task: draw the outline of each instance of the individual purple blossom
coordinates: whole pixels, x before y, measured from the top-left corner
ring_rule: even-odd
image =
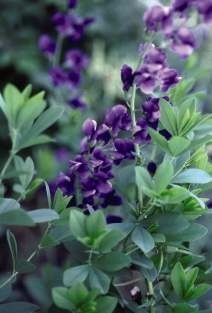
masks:
[[[197,1],[197,0],[196,1],[196,6],[198,11],[203,17],[204,22],[209,23],[211,23],[212,21],[212,0]]]
[[[68,0],[68,7],[69,9],[73,9],[77,6],[78,0]]]
[[[178,73],[176,69],[170,68],[166,68],[160,72],[161,85],[161,89],[164,93],[165,92],[171,87],[172,87],[178,83],[181,79],[181,78]]]
[[[172,8],[174,11],[182,13],[183,12],[188,9],[190,5],[195,1],[192,0],[173,0],[172,5],[171,3]]]
[[[66,73],[61,67],[57,66],[58,67],[54,67],[50,69],[50,76],[52,80],[53,85],[55,86],[59,86],[63,85],[67,83],[67,75]]]
[[[122,217],[118,215],[110,214],[111,215],[107,215],[106,218],[107,224],[120,223],[124,220],[123,219]]]
[[[154,161],[150,161],[147,165],[147,169],[150,175],[153,176],[154,176],[155,172],[156,172],[157,166],[155,162]]]
[[[114,158],[114,162],[117,166],[122,160],[133,159],[134,159],[135,155],[134,156],[135,150],[135,148],[133,140],[129,139],[124,139],[118,138],[114,140],[114,145],[116,149],[113,156]]]
[[[85,136],[90,137],[88,138],[92,138],[94,135],[96,131],[97,127],[97,122],[94,120],[89,118],[85,120],[82,126],[82,130]]]
[[[133,84],[134,76],[132,68],[126,64],[125,63],[122,67],[121,72],[121,78],[123,85],[123,90],[127,92],[131,88]]]
[[[68,105],[74,109],[85,109],[87,105],[85,101],[80,97],[76,97],[68,100]]]
[[[105,124],[109,127],[110,127],[113,133],[116,134],[121,130],[129,130],[131,124],[131,120],[127,109],[124,105],[120,104],[114,106],[110,109],[108,111],[106,114],[105,119]]]
[[[89,63],[89,59],[88,57],[82,50],[78,49],[72,49],[66,53],[65,61],[65,65],[69,68],[75,69],[80,71],[86,69]]]
[[[39,46],[40,50],[44,53],[44,55],[48,56],[52,56],[55,52],[56,48],[56,44],[54,40],[48,35],[46,34],[42,34],[44,35],[40,36],[39,41]]]
[[[137,72],[136,70],[135,78],[135,82],[137,87],[140,88],[141,91],[146,94],[151,94],[157,86],[157,79],[155,74],[151,71],[151,67],[147,66],[149,65],[143,64]]]
[[[167,58],[165,52],[161,49],[152,45],[146,52],[144,55],[144,63],[147,64],[149,69],[151,69],[151,72],[156,72],[165,67],[167,63]]]
[[[196,44],[194,36],[192,32],[186,27],[181,27],[174,31],[173,31],[170,37],[172,40],[171,47],[174,52],[183,57],[187,57],[192,54],[196,46]]]
[[[171,11],[169,7],[164,7],[159,5],[155,5],[145,12],[144,17],[144,22],[148,31],[157,31],[162,29],[165,33],[169,31],[172,26],[172,20]]]

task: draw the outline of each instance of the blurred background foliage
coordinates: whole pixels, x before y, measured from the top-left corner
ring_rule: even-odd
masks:
[[[83,94],[88,106],[87,110],[79,111],[66,107],[67,114],[54,126],[50,129],[50,133],[55,137],[55,143],[44,147],[39,147],[24,151],[25,155],[33,155],[37,168],[38,176],[51,181],[62,170],[66,169],[68,160],[79,150],[79,141],[82,136],[80,129],[83,121],[87,116],[93,117],[101,121],[107,108],[115,103],[124,101],[120,78],[120,68],[125,62],[135,67],[138,59],[138,45],[145,40],[144,27],[142,23],[142,18],[145,7],[158,1],[134,0],[79,0],[78,13],[83,16],[91,16],[95,18],[95,22],[90,28],[81,46],[88,54],[91,59],[90,65],[83,82]],[[51,100],[53,92],[48,75],[48,62],[40,52],[37,45],[39,36],[43,33],[48,33],[54,35],[51,19],[52,14],[59,9],[64,9],[65,0],[1,0],[0,9],[0,90],[10,81],[22,89],[31,82],[34,91],[44,89],[47,93],[47,97]],[[200,26],[196,31],[201,46],[198,51],[187,60],[180,60],[170,55],[170,63],[181,71],[182,76],[197,78],[196,89],[204,91],[204,97],[202,101],[202,110],[212,113],[212,90],[211,86],[212,80],[212,64],[211,60],[212,48],[212,34],[206,33],[204,27]],[[41,265],[44,260],[47,265],[39,267],[39,275],[35,274],[23,278],[20,282],[18,287],[25,291],[25,296],[41,305],[45,313],[50,306],[50,286],[55,285],[57,281],[61,279],[61,271],[59,267],[66,254],[63,248],[56,253],[52,251],[47,255],[41,256]],[[0,113],[0,168],[7,156],[10,146],[6,122]],[[23,255],[29,243],[36,244],[37,233],[25,231],[24,234],[20,233],[20,240],[23,244]],[[211,231],[206,242],[201,242],[194,248],[199,252],[203,252],[212,258]],[[8,267],[1,257],[0,270]],[[129,179],[127,169],[123,173],[125,182]],[[0,251],[7,251],[6,247],[2,241]],[[34,206],[42,200],[36,199],[31,199]],[[128,183],[121,185],[122,189],[129,187]],[[48,261],[58,266],[53,267],[48,265]],[[117,177],[117,181],[123,181],[123,177]],[[50,312],[57,312],[52,308]],[[21,295],[17,294],[17,299]]]

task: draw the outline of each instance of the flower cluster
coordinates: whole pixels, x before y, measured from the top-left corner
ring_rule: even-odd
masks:
[[[80,190],[81,194],[75,201],[84,208],[89,210],[89,207],[95,208],[106,207],[109,205],[120,205],[122,201],[119,195],[117,195],[112,185],[111,180],[114,176],[113,171],[113,165],[118,165],[124,160],[134,159],[134,142],[125,135],[129,133],[131,125],[131,120],[127,109],[124,105],[118,104],[108,111],[102,124],[98,125],[96,121],[91,119],[86,119],[82,127],[82,130],[85,136],[81,142],[81,153],[77,155],[74,159],[69,161],[69,168],[66,174],[61,173],[57,180],[57,186],[62,189],[63,193],[69,195],[76,196],[78,190]]]
[[[66,99],[66,102],[73,108],[83,108],[87,105],[82,98],[80,89],[82,78],[82,74],[89,64],[89,57],[80,49],[76,47],[76,44],[82,40],[85,34],[87,27],[93,22],[93,18],[83,18],[73,13],[73,9],[77,6],[77,0],[69,0],[67,3],[67,12],[57,12],[52,16],[52,21],[56,31],[58,40],[56,41],[47,34],[43,34],[39,40],[39,46],[44,55],[51,61],[51,69],[49,71],[52,83],[56,87],[63,87],[68,95],[72,94],[71,98]],[[69,47],[67,51],[63,51],[63,44],[66,39],[66,46]]]
[[[126,93],[134,83],[144,94],[151,94],[157,89],[165,93],[169,88],[178,83],[181,78],[176,70],[168,66],[167,59],[165,52],[161,48],[156,47],[152,44],[148,44],[146,45],[141,45],[140,49],[139,49],[142,56],[142,63],[135,72],[132,68],[125,64],[122,68],[121,73],[121,77],[123,85],[123,89]]]
[[[193,13],[191,12],[196,11],[198,16],[199,20],[207,23],[212,21],[212,1],[210,0],[198,1],[200,0],[173,0],[170,6],[156,5],[147,10],[144,16],[144,22],[148,31],[155,32],[162,32],[165,39],[169,42],[171,49],[181,57],[187,57],[192,54],[197,45],[195,38],[194,29],[191,28],[188,23],[188,17]]]

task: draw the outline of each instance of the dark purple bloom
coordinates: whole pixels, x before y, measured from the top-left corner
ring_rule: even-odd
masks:
[[[183,12],[188,8],[189,8],[189,5],[191,5],[193,1],[194,0],[174,0],[172,4],[172,7],[174,11],[182,13]]]
[[[114,135],[115,135],[121,130],[127,130],[130,128],[131,122],[129,121],[131,121],[127,108],[123,105],[120,104],[116,105],[110,109],[108,111],[105,117],[105,124],[108,126],[112,129]]]
[[[67,67],[75,69],[80,71],[85,69],[88,65],[89,64],[89,60],[88,56],[79,49],[73,49],[69,51],[68,51],[66,55],[66,59],[65,63]]]
[[[114,159],[114,162],[117,166],[122,160],[127,159],[134,159],[134,154],[135,150],[134,143],[131,139],[122,139],[118,138],[114,140],[114,145],[116,149],[116,150],[113,155]]]
[[[140,70],[135,73],[135,82],[138,88],[140,88],[143,93],[148,94],[152,93],[156,87],[157,85],[157,79],[155,75],[148,66],[144,64],[140,69]]]
[[[83,132],[86,136],[91,138],[95,134],[97,127],[97,122],[94,120],[89,118],[85,120],[82,126],[82,128]]]
[[[78,0],[68,0],[68,8],[71,9],[75,8],[77,5]]]
[[[59,12],[55,13],[52,17],[52,20],[55,27],[56,27],[57,31],[61,33],[61,34],[65,34],[68,26],[68,23],[66,14],[65,14],[61,12]]]
[[[147,169],[149,173],[153,176],[155,174],[157,167],[156,163],[152,161],[150,161],[147,166]]]
[[[196,45],[195,39],[193,34],[189,29],[185,27],[182,27],[177,30],[173,32],[170,36],[172,38],[172,42],[171,47],[174,52],[183,57],[187,57],[192,54],[194,49]]]
[[[121,70],[121,78],[123,85],[123,89],[124,91],[128,91],[130,88],[131,86],[132,88],[134,78],[133,71],[131,67],[125,64],[125,66],[124,64]]]
[[[120,223],[123,221],[123,218],[117,215],[113,215],[111,214],[112,215],[107,215],[106,218],[107,224]]]
[[[168,140],[172,138],[172,135],[165,129],[160,130],[159,132],[164,138]]]
[[[63,85],[67,83],[67,75],[63,69],[59,67],[53,67],[50,71],[50,76],[52,80],[53,85],[55,86],[59,86]]]
[[[144,17],[144,22],[148,31],[154,31],[161,30],[165,32],[168,32],[172,25],[172,21],[171,12],[169,8],[170,7],[163,7],[159,5],[155,5],[145,12]]]
[[[68,101],[68,103],[72,108],[77,109],[83,109],[87,106],[85,102],[82,98],[78,97],[71,99]]]
[[[71,88],[78,88],[81,82],[81,76],[79,71],[74,69],[70,69],[67,73],[67,85]]]
[[[195,3],[199,13],[203,16],[204,22],[208,23],[212,22],[212,0],[206,0],[202,1],[196,1],[196,3]]]
[[[173,86],[179,82],[181,78],[178,74],[178,72],[174,69],[170,68],[166,68],[160,72],[161,86],[161,90],[164,92],[166,92],[169,88]]]
[[[148,68],[151,69],[151,72],[156,72],[161,69],[165,67],[166,63],[166,56],[165,52],[161,49],[154,46],[153,46],[147,50],[144,56],[144,63],[147,64],[148,64]]]
[[[47,34],[43,34],[39,39],[39,47],[42,52],[47,56],[51,56],[55,53],[56,47],[55,41],[48,35]]]
[[[106,144],[110,141],[111,137],[110,129],[109,128],[106,124],[102,124],[98,129],[96,133],[96,140],[100,141],[105,144]]]
[[[105,197],[103,202],[102,205],[103,208],[110,206],[120,206],[122,203],[122,198],[118,195],[116,194],[114,190],[111,193],[107,194],[107,197]]]

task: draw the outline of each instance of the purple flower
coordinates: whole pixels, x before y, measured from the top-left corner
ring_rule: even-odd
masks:
[[[77,5],[78,0],[68,0],[68,8],[70,9],[74,9]]]
[[[107,223],[108,224],[117,223],[121,223],[123,221],[122,217],[121,217],[117,215],[114,215],[110,214],[112,215],[107,215],[106,219]]]
[[[174,52],[183,57],[187,57],[192,54],[194,49],[196,45],[194,36],[192,32],[187,28],[185,27],[181,27],[170,35],[171,39],[172,37],[172,42],[171,47]]]
[[[134,159],[134,150],[135,152],[134,142],[130,139],[122,139],[118,138],[114,140],[114,145],[116,149],[116,150],[114,153],[114,161],[116,165],[120,164],[121,161],[125,159]]]
[[[67,73],[67,85],[71,88],[75,88],[75,89],[79,87],[81,82],[81,76],[79,71],[74,69],[70,69]]]
[[[152,93],[156,87],[157,85],[157,79],[154,73],[152,73],[151,68],[144,64],[140,69],[140,70],[135,73],[135,82],[137,87],[140,88],[143,93],[148,94]]]
[[[124,64],[121,70],[121,78],[123,85],[123,89],[124,91],[128,91],[130,88],[131,86],[132,88],[134,78],[133,71],[131,67],[125,64],[125,66]]]
[[[97,127],[97,123],[96,121],[89,118],[85,120],[82,126],[83,133],[88,137],[91,138],[93,137],[96,131]]]
[[[164,93],[165,92],[171,87],[179,82],[181,78],[178,74],[178,73],[175,69],[169,68],[165,68],[164,70],[160,72],[161,85],[161,89]]]
[[[199,13],[203,16],[204,22],[208,23],[212,22],[212,0],[206,0],[202,1],[196,1],[196,3],[195,3]]]
[[[172,135],[165,129],[160,130],[159,132],[164,138],[168,140],[172,138]]]
[[[101,141],[103,144],[107,144],[110,140],[111,139],[111,135],[109,127],[105,124],[102,124],[98,129],[96,133],[96,139],[97,141]]]
[[[116,105],[110,109],[108,111],[105,117],[105,124],[111,128],[114,135],[117,135],[120,130],[127,130],[129,129],[131,124],[131,120],[127,109],[124,105],[119,104],[117,105]]]
[[[48,35],[47,34],[43,34],[39,39],[39,44],[38,42],[40,50],[47,56],[51,56],[55,53],[56,47],[55,41]]]
[[[79,71],[83,70],[87,67],[89,63],[89,59],[88,56],[79,49],[72,49],[66,53],[66,59],[65,63],[67,67],[75,69]]]
[[[69,106],[70,106],[75,109],[84,109],[87,105],[83,99],[79,97],[75,97],[77,98],[73,98],[68,101]]]
[[[156,72],[166,66],[166,60],[167,60],[165,52],[161,49],[154,46],[151,46],[146,52],[144,56],[144,63],[147,64],[148,64],[148,68],[151,69],[151,72]]]
[[[154,31],[163,30],[163,32],[168,32],[172,25],[172,19],[171,12],[169,8],[170,7],[163,7],[159,5],[155,5],[145,12],[144,17],[144,22],[148,31]]]
[[[150,161],[147,166],[147,169],[149,173],[153,176],[155,174],[157,167],[156,163],[152,161]]]
[[[193,2],[193,0],[174,0],[172,4],[172,7],[174,11],[182,13],[183,12],[188,8],[189,8],[189,4],[190,6]]]
[[[63,69],[59,67],[53,67],[50,71],[50,76],[52,80],[53,85],[55,86],[59,86],[63,85],[67,83],[67,75]]]

